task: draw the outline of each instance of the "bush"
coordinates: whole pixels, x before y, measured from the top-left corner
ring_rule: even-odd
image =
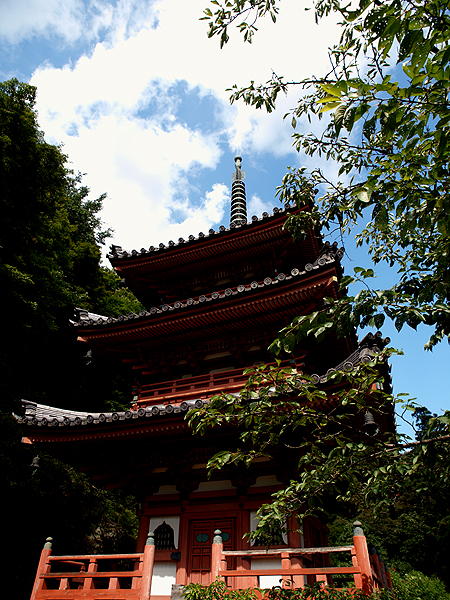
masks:
[[[444,584],[437,576],[428,576],[418,571],[412,571],[402,575],[392,570],[391,575],[396,600],[450,600],[450,594],[446,592]]]
[[[208,586],[204,586],[200,584],[192,583],[188,585],[184,588],[183,596],[185,600],[259,600],[263,598],[267,600],[370,600],[367,596],[363,595],[362,590],[353,589],[351,590],[343,590],[328,586],[324,589],[321,584],[317,583],[311,587],[307,586],[303,589],[283,589],[279,587],[274,587],[270,589],[264,589],[254,588],[239,590],[229,590],[223,581],[217,580]],[[370,598],[373,600],[394,600],[392,592],[388,590],[373,593]],[[428,596],[423,596],[424,599],[428,600]],[[420,600],[416,596],[413,600]],[[435,596],[429,596],[434,600]],[[443,596],[444,599],[447,600],[447,596]],[[403,600],[400,597],[395,600]]]

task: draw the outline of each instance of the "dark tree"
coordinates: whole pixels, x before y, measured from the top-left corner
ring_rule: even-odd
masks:
[[[39,470],[29,467],[36,453],[32,447],[21,443],[21,432],[11,417],[12,412],[20,412],[20,398],[76,409],[106,410],[112,405],[123,405],[129,398],[129,386],[118,371],[94,359],[85,359],[86,350],[77,343],[70,321],[75,306],[99,313],[116,315],[140,309],[140,305],[127,289],[120,289],[120,281],[114,272],[100,265],[100,245],[109,235],[111,230],[103,229],[99,213],[106,195],[94,200],[88,199],[89,191],[67,165],[67,158],[59,147],[47,143],[38,126],[35,104],[36,88],[12,79],[0,84],[0,310],[1,317],[0,380],[0,492],[4,505],[5,564],[11,565],[11,556],[22,557],[8,577],[16,598],[28,598],[40,550],[46,536],[54,535],[59,551],[105,550],[132,550],[135,522],[132,499],[117,498],[93,487],[85,477],[49,457],[42,456]]]

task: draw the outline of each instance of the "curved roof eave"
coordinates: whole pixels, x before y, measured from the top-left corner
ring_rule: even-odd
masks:
[[[264,211],[259,219],[255,214],[248,223],[246,220],[232,223],[228,229],[222,224],[217,231],[211,228],[207,234],[200,232],[197,236],[189,235],[187,239],[180,237],[177,242],[170,240],[167,245],[160,242],[158,246],[150,246],[149,249],[141,248],[140,251],[134,249],[130,251],[123,250],[121,246],[115,245],[111,245],[111,252],[106,255],[113,266],[121,265],[139,260],[139,262],[144,261],[162,254],[167,254],[175,251],[178,253],[182,250],[192,248],[200,244],[208,243],[217,255],[217,243],[219,239],[224,239],[232,237],[236,237],[236,232],[245,232],[245,236],[238,236],[245,244],[243,245],[248,245],[249,237],[249,232],[262,224],[271,223],[275,220],[280,220],[280,216],[284,216],[288,213],[299,211],[297,207],[280,208],[274,207],[271,215]]]
[[[277,304],[279,309],[284,302],[292,306],[292,300],[299,302],[310,296],[316,296],[314,290],[319,285],[321,293],[332,281],[323,282],[321,276],[335,264],[337,258],[322,257],[313,264],[307,264],[303,270],[292,269],[290,274],[279,273],[275,278],[267,277],[261,282],[253,281],[249,284],[241,284],[234,288],[228,288],[220,292],[215,291],[198,297],[150,308],[148,311],[142,310],[139,314],[133,313],[116,317],[100,317],[94,320],[89,312],[77,309],[77,321],[72,321],[73,325],[78,328],[80,341],[87,341],[117,337],[135,339],[144,337],[142,332],[158,322],[175,331],[177,323],[186,323],[186,318],[219,322],[223,311],[223,319],[229,318],[231,311],[235,317],[241,316],[253,305],[252,315],[256,315],[256,305],[261,306],[265,301],[270,312],[270,304]],[[236,296],[240,296],[239,303],[230,303]],[[299,297],[286,299],[288,293],[297,295]],[[277,292],[273,295],[273,286],[277,286]],[[299,287],[300,282],[306,284]],[[307,290],[313,290],[308,295]],[[208,305],[208,311],[203,310]]]
[[[92,413],[67,410],[39,404],[25,400],[21,400],[26,412],[23,416],[13,415],[16,421],[32,431],[39,432],[39,439],[44,438],[47,432],[50,441],[58,437],[58,429],[72,430],[75,436],[77,431],[81,433],[81,437],[92,437],[92,428],[98,429],[115,428],[117,436],[122,436],[123,427],[139,423],[151,426],[150,417],[181,417],[189,410],[203,407],[209,400],[197,399],[171,404],[170,403],[153,405],[142,408],[120,412]],[[374,335],[369,333],[360,341],[356,350],[334,368],[328,370],[326,374],[310,376],[316,383],[326,385],[330,374],[338,370],[350,371],[373,359],[379,351],[391,341],[388,337],[383,339],[380,331]],[[72,437],[65,437],[59,441],[73,441]],[[138,428],[138,434],[142,436],[143,430]],[[116,428],[123,422],[122,427]]]

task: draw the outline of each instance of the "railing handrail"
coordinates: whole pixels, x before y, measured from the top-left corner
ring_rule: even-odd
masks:
[[[317,547],[307,548],[303,547],[299,548],[282,548],[263,550],[257,550],[249,549],[251,550],[222,551],[222,555],[227,556],[259,556],[289,554],[308,554],[323,553],[346,552],[351,552],[355,547],[351,545],[346,546],[328,547]]]
[[[204,399],[220,393],[221,391],[228,392],[241,390],[247,378],[243,376],[241,381],[234,381],[230,383],[219,382],[213,386],[198,386],[193,389],[183,390],[178,388],[169,390],[165,392],[156,395],[143,393],[139,397],[135,404],[137,405],[150,406],[153,404],[159,404],[162,402],[176,399],[175,402],[170,402],[174,405],[180,404],[183,400]]]
[[[221,577],[232,577],[255,576],[287,575],[285,576],[324,574],[361,574],[361,569],[357,566],[350,567],[293,567],[286,569],[281,568],[275,569],[251,569],[223,570],[219,570],[218,575]]]
[[[207,373],[184,378],[179,378],[172,380],[141,385],[139,389],[141,394],[165,389],[171,389],[179,387],[205,383],[226,380],[236,376],[244,379],[248,379],[248,375],[244,375],[243,372],[247,367],[242,367],[235,369],[231,369],[217,373]],[[281,362],[281,368],[285,368],[292,364],[289,359]],[[275,366],[277,362],[267,363],[267,366]]]
[[[135,560],[139,560],[143,555],[143,553],[134,553],[132,554],[125,554],[85,555],[62,555],[58,556],[52,555],[48,557],[48,561],[60,561],[73,560],[75,559],[79,561],[84,560],[116,560],[114,561],[126,559]]]
[[[163,382],[158,382],[142,385],[140,390],[146,390],[157,389],[158,386],[166,388],[174,387],[177,385],[188,385],[194,383],[200,383],[204,381],[209,381],[224,378],[228,378],[232,375],[243,375],[244,367],[239,369],[232,369],[216,373],[207,373],[184,378],[179,378],[172,380],[167,380]]]
[[[100,578],[142,578],[142,571],[135,571],[129,570],[131,571],[117,571],[77,572],[67,572],[49,573],[41,574],[39,578],[50,579],[54,579],[69,578],[76,577],[77,579]]]
[[[211,581],[219,577],[222,581],[229,577],[238,578],[250,578],[246,583],[251,587],[255,585],[252,580],[260,576],[271,575],[280,575],[293,581],[294,576],[308,575],[315,576],[317,582],[326,584],[328,576],[334,574],[354,574],[355,588],[361,589],[364,595],[372,594],[374,587],[374,580],[365,536],[359,521],[354,521],[353,544],[348,546],[297,548],[280,548],[265,550],[224,551],[223,546],[222,532],[218,529],[214,531],[214,536],[212,544],[211,563]],[[296,555],[307,555],[336,553],[351,551],[352,566],[346,567],[310,566],[306,567],[302,565],[292,564],[292,558]],[[280,555],[281,565],[276,569],[241,568],[228,570],[227,557],[236,556],[258,557],[270,555]],[[286,582],[282,582],[283,588]]]
[[[137,600],[150,600],[150,595],[155,553],[153,532],[149,532],[143,553],[109,554],[64,555],[52,556],[52,538],[47,538],[46,542],[42,551],[30,600],[46,600],[50,597],[55,599],[65,597],[70,589],[70,597],[94,600],[100,597],[112,600],[123,600],[127,598]],[[128,560],[134,563],[126,570],[111,570],[115,565],[108,565],[108,570],[100,571],[102,561],[110,561],[116,563],[122,560]],[[78,571],[52,572],[52,566],[67,564],[66,568],[79,567]],[[121,583],[123,579],[131,580],[131,590],[123,588]],[[107,588],[97,589],[98,579],[107,581]],[[59,588],[50,590],[46,587],[56,580]],[[78,587],[72,588],[73,583]]]

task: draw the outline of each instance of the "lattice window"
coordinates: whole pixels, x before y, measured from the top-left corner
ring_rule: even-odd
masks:
[[[175,548],[174,543],[174,532],[173,528],[164,521],[164,522],[155,529],[154,534],[155,545],[155,549],[160,550],[166,550]]]

